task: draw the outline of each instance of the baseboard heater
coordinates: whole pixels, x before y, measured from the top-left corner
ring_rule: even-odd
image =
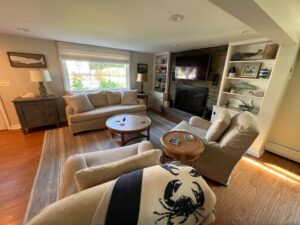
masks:
[[[300,150],[295,149],[272,142],[268,141],[265,146],[265,150],[269,151],[275,154],[277,154],[281,156],[297,162],[300,163]]]

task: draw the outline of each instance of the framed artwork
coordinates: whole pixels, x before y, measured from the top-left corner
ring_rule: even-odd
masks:
[[[27,53],[13,52],[7,52],[10,63],[12,67],[23,68],[47,68],[46,60],[44,55],[40,54]]]
[[[147,74],[148,70],[148,66],[149,65],[145,64],[138,63],[137,67],[137,71],[138,73]]]
[[[240,76],[242,78],[257,78],[258,73],[261,66],[261,64],[257,64],[257,63],[255,64],[244,64],[243,67],[242,72]]]

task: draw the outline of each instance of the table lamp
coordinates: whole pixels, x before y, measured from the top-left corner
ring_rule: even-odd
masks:
[[[51,78],[49,72],[46,70],[32,70],[34,71],[30,71],[30,78],[31,82],[38,82],[39,84],[39,89],[40,95],[41,97],[45,97],[48,96],[47,90],[45,85],[44,82],[50,82],[51,80]]]
[[[141,82],[141,89],[140,93],[143,94],[144,94],[143,89],[143,82],[146,81],[147,81],[147,74],[142,73],[138,73],[137,76],[137,80],[135,81],[140,82]]]

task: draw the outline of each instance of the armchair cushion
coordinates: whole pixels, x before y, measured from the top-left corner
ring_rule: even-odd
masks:
[[[204,139],[204,138],[206,134],[206,130],[202,128],[197,127],[189,125],[190,124],[186,121],[183,121],[181,122],[171,130],[179,130],[189,132],[203,139]]]
[[[153,146],[150,141],[145,141],[145,140],[141,142],[138,147],[138,154],[154,149]]]
[[[233,117],[232,120],[230,127],[222,137],[219,143],[220,143],[221,148],[226,147],[228,147],[236,149],[242,149],[245,151],[248,149],[253,142],[257,136],[259,132],[254,116],[249,112],[242,112]]]
[[[231,121],[231,117],[229,112],[227,111],[229,110],[224,110],[223,112],[218,115],[218,116],[212,124],[207,131],[205,138],[208,141],[217,141],[222,135],[225,131],[230,125]]]
[[[102,165],[83,169],[75,173],[74,177],[77,187],[79,191],[101,184],[111,180],[115,179],[121,175],[132,171],[160,164],[160,160],[162,152],[158,149],[154,149],[146,152],[123,159],[119,161]]]

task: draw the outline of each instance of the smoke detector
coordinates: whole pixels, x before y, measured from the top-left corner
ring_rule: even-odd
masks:
[[[174,14],[170,16],[169,19],[171,21],[176,22],[180,22],[184,20],[184,15],[178,14]]]

